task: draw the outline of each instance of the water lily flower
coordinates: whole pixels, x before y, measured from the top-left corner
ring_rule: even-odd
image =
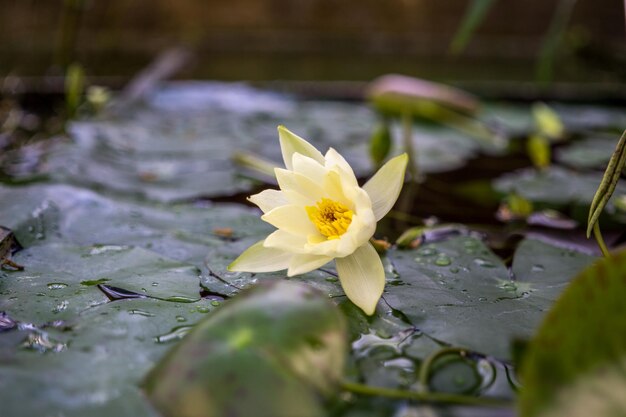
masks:
[[[280,125],[278,129],[282,154],[286,169],[278,168],[274,170],[280,190],[268,189],[248,198],[264,212],[261,219],[278,228],[265,239],[256,243],[246,250],[227,268],[231,271],[269,272],[287,269],[287,276],[303,274],[321,267],[334,259],[339,279],[347,297],[368,315],[372,315],[384,289],[385,275],[381,259],[369,240],[374,234],[377,222],[393,207],[403,185],[408,156],[403,154],[390,160],[361,188],[358,183],[352,168],[338,152],[331,148],[323,156],[313,145]]]

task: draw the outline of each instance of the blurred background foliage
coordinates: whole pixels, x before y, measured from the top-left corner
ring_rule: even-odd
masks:
[[[110,84],[121,83],[149,63],[156,54],[170,47],[184,45],[196,52],[196,61],[178,75],[182,78],[198,78],[232,80],[369,80],[383,73],[398,72],[417,77],[449,82],[482,83],[529,81],[540,79],[568,82],[616,83],[626,78],[626,48],[624,42],[624,6],[621,0],[570,0],[552,1],[528,0],[462,0],[439,1],[415,0],[364,0],[357,2],[334,0],[215,0],[209,1],[187,0],[86,1],[82,0],[0,0],[0,75],[36,76],[55,73],[50,65],[80,61],[90,76],[107,77]]]

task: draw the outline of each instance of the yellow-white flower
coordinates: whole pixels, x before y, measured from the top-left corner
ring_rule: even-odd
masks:
[[[288,276],[302,274],[318,268],[335,259],[339,279],[348,298],[368,315],[372,315],[384,289],[385,277],[383,266],[379,256],[369,241],[376,229],[376,223],[393,207],[402,187],[408,158],[406,154],[395,157],[386,164],[361,188],[350,166],[341,155],[331,148],[323,155],[305,140],[279,125],[278,129],[282,154],[287,169],[276,168],[275,173],[280,190],[269,189],[248,198],[264,212],[261,218],[278,229],[263,240],[253,245],[241,254],[229,267],[230,271],[267,272],[287,269]]]

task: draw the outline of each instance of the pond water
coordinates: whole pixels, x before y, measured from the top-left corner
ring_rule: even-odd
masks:
[[[208,317],[247,286],[284,279],[285,273],[252,274],[227,272],[226,267],[243,250],[272,231],[244,197],[274,184],[272,178],[233,161],[239,151],[280,165],[276,125],[284,125],[323,150],[333,146],[343,154],[360,178],[368,178],[376,167],[369,157],[369,139],[380,118],[365,103],[309,100],[250,88],[244,84],[197,83],[166,83],[141,103],[118,103],[101,113],[70,122],[66,134],[5,149],[0,158],[0,225],[13,232],[14,241],[2,252],[24,270],[5,266],[0,273],[0,400],[9,415],[80,415],[157,416],[138,386],[148,371],[204,317]],[[626,120],[622,109],[552,103],[567,131],[566,140],[553,144],[553,165],[541,171],[533,167],[525,152],[525,140],[536,128],[529,104],[487,103],[478,118],[503,133],[499,145],[478,139],[450,126],[432,123],[415,123],[412,137],[424,183],[406,187],[397,208],[379,227],[376,237],[394,239],[411,226],[426,227],[409,245],[389,249],[383,259],[388,284],[374,317],[367,317],[345,298],[333,265],[288,280],[308,284],[338,305],[346,319],[350,350],[345,374],[351,379],[379,387],[420,390],[420,367],[441,348],[461,348],[462,354],[445,355],[433,363],[426,381],[429,391],[513,400],[516,392],[514,341],[528,339],[571,277],[594,260],[598,250],[583,238],[586,211]],[[325,405],[327,414],[347,416],[420,415],[427,407],[406,401],[344,395]],[[500,203],[513,194],[533,204],[533,215],[503,223],[496,215]],[[495,410],[472,406],[432,409],[436,416],[514,415],[512,404]],[[626,220],[619,198],[626,195],[626,188],[620,184],[602,222],[603,229],[620,228]],[[402,151],[400,125],[392,124],[392,155]],[[608,235],[617,244],[621,236],[616,232]]]

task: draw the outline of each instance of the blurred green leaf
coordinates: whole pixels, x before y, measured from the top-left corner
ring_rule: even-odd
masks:
[[[541,413],[541,417],[623,417],[626,409],[626,376],[626,360],[619,363],[612,363],[593,372],[586,373],[571,384],[561,390],[550,407],[546,411]]]
[[[553,139],[560,139],[564,133],[564,126],[558,114],[551,108],[543,103],[539,102],[532,105],[532,111],[538,134]]]
[[[623,415],[624,408],[618,408],[619,413],[595,413],[594,402],[604,403],[607,410],[614,404],[615,388],[619,388],[622,407],[625,383],[626,337],[626,302],[626,279],[626,252],[621,252],[613,257],[600,260],[587,268],[577,276],[563,293],[543,321],[536,335],[531,341],[521,369],[521,378],[524,385],[520,398],[520,412],[522,417],[532,417],[542,415],[563,393],[568,393],[567,400],[581,406],[577,414],[558,413],[545,415],[570,416],[574,415],[599,416]],[[612,382],[608,384],[602,382],[602,378],[610,378]],[[595,401],[582,402],[582,397],[590,400],[595,397]]]
[[[561,40],[567,28],[572,12],[577,0],[559,0],[547,33],[544,38],[543,43],[538,58],[536,69],[536,77],[539,81],[546,82],[552,81],[554,74],[554,63]]]
[[[545,136],[534,134],[529,137],[527,143],[527,153],[533,164],[536,168],[542,170],[550,166],[551,156],[551,148],[549,140]]]
[[[532,214],[533,210],[533,204],[529,201],[515,193],[507,195],[506,202],[507,206],[510,211],[512,215],[518,218],[525,218]]]
[[[387,122],[381,122],[375,129],[370,140],[370,146],[369,150],[372,160],[376,166],[380,166],[388,155],[392,146],[392,140],[389,126]]]
[[[145,388],[152,403],[168,417],[252,415],[275,416],[325,416],[319,394],[329,396],[335,393],[343,373],[347,343],[346,325],[343,315],[325,296],[306,285],[282,280],[270,284],[258,285],[225,305],[194,328],[146,378]]]
[[[458,54],[463,50],[476,29],[482,22],[494,3],[495,0],[474,0],[468,6],[460,26],[457,31],[450,45],[450,49],[453,54]]]

